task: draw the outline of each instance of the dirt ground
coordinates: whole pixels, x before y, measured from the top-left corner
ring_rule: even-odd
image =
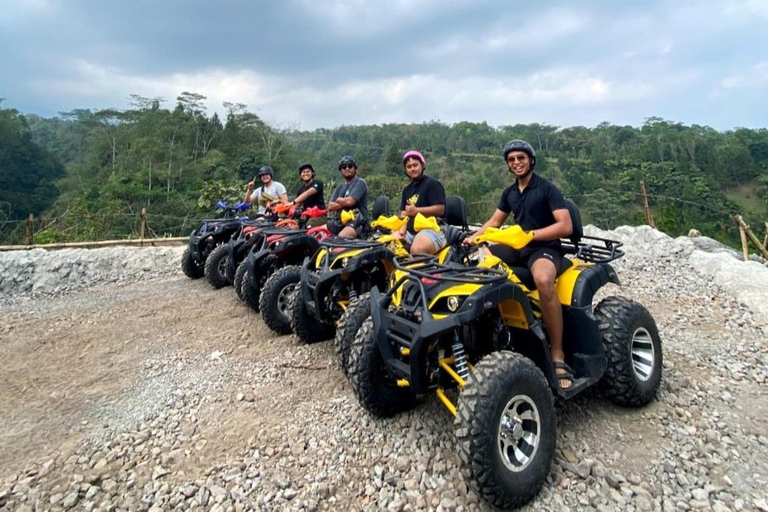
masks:
[[[49,459],[87,439],[134,421],[170,398],[166,391],[172,380],[183,381],[209,398],[197,411],[206,444],[185,462],[184,470],[189,475],[201,474],[212,465],[231,461],[255,434],[262,444],[280,440],[278,433],[306,413],[306,407],[323,407],[341,399],[355,400],[353,394],[337,366],[331,342],[312,346],[311,357],[295,358],[298,342],[290,336],[277,337],[267,329],[258,316],[237,300],[231,288],[213,291],[207,283],[179,277],[146,283],[99,287],[64,298],[31,301],[0,310],[0,406],[0,480]],[[614,457],[617,470],[637,471],[650,453],[673,448],[672,439],[658,435],[643,422],[643,417],[669,405],[656,402],[641,412],[622,409],[588,394],[571,403],[559,405],[559,415],[568,421],[560,426],[564,435],[590,447],[596,457]],[[759,385],[748,383],[734,391],[734,411],[746,430],[761,431],[768,413],[768,398]],[[706,382],[711,377],[705,361],[676,349],[665,352],[666,361],[674,368],[676,382]],[[660,325],[670,320],[674,307],[669,304],[649,304]],[[235,395],[244,391],[251,394],[248,408],[230,406]],[[701,324],[702,333],[721,327],[720,318]],[[452,428],[447,414],[436,422],[438,428]]]

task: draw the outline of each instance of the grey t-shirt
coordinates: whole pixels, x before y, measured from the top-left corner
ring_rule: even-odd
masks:
[[[257,187],[250,196],[250,200],[251,204],[259,204],[258,214],[263,214],[266,210],[266,206],[272,201],[279,199],[281,195],[287,193],[286,189],[283,184],[280,183],[273,180],[267,187],[261,186]]]
[[[357,204],[354,208],[359,210],[362,218],[367,221],[368,217],[367,204],[367,185],[364,179],[356,177],[348,183],[346,182],[338,186],[334,191],[330,200],[332,202],[339,198],[346,197],[352,197],[357,200]]]

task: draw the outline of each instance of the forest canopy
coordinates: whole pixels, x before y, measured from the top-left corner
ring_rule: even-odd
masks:
[[[346,126],[308,131],[269,125],[240,103],[224,103],[225,116],[207,112],[204,95],[183,91],[169,108],[162,99],[132,96],[130,109],[78,109],[50,118],[23,114],[0,103],[0,218],[3,243],[21,242],[24,234],[23,218],[35,214],[36,242],[112,239],[138,235],[139,212],[145,208],[152,234],[187,235],[199,219],[214,214],[215,200],[237,201],[259,167],[268,163],[276,169],[276,179],[295,192],[300,162],[312,162],[328,192],[338,183],[337,161],[344,153],[356,156],[372,196],[386,194],[395,202],[406,182],[400,158],[407,149],[418,149],[426,155],[429,174],[443,181],[448,194],[461,195],[468,202],[471,222],[481,222],[494,210],[502,190],[512,181],[499,152],[510,139],[527,139],[537,151],[537,172],[555,182],[580,207],[584,221],[604,228],[645,223],[640,186],[644,182],[656,227],[675,237],[695,228],[712,237],[735,245],[739,235],[728,214],[737,211],[759,227],[768,219],[768,130],[740,128],[722,133],[707,126],[689,125],[650,116],[640,127],[601,124],[595,127],[561,127],[538,123],[497,126],[472,122]]]

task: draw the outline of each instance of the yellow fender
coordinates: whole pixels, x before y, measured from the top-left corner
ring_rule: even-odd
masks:
[[[371,227],[376,228],[380,227],[391,231],[395,231],[400,229],[407,223],[407,219],[401,219],[395,215],[388,217],[381,215],[375,220],[371,222]]]
[[[414,219],[414,229],[417,233],[422,230],[432,230],[436,232],[440,232],[440,228],[438,223],[435,217],[425,217],[422,213],[417,213]]]
[[[517,250],[524,248],[533,238],[533,231],[526,232],[518,225],[514,225],[503,229],[492,227],[488,227],[483,234],[475,237],[475,243],[490,242],[494,242],[503,244]]]

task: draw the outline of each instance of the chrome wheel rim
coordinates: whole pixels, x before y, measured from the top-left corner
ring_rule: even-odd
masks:
[[[650,379],[653,373],[655,358],[655,351],[652,338],[647,329],[641,327],[635,330],[632,337],[631,347],[633,371],[639,380],[646,381]]]
[[[288,316],[288,306],[289,298],[292,292],[296,289],[297,285],[293,283],[282,288],[278,296],[277,300],[277,304],[278,310],[280,314],[287,318]]]
[[[497,444],[502,461],[507,469],[513,472],[520,472],[525,470],[535,458],[541,439],[541,421],[539,412],[535,403],[527,395],[518,395],[509,400],[503,410],[498,427]]]

